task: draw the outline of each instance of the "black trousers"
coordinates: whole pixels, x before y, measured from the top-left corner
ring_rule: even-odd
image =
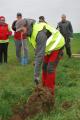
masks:
[[[8,49],[8,43],[0,43],[0,63],[3,63],[4,60],[4,63],[7,63]]]
[[[70,59],[72,54],[71,49],[70,38],[66,37],[65,38],[65,42],[66,54],[67,54]]]

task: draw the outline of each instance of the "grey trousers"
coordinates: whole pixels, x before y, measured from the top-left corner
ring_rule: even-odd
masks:
[[[28,58],[28,53],[27,40],[26,39],[24,40],[15,40],[16,52],[16,56],[19,61],[21,61],[21,57],[23,56]]]

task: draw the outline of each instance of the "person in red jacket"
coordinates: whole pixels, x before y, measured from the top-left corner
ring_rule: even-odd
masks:
[[[12,25],[12,29],[14,32],[14,37],[16,49],[16,56],[19,62],[21,62],[21,51],[22,43],[23,41],[24,49],[24,54],[25,58],[28,58],[28,49],[26,43],[26,36],[24,34],[22,37],[22,32],[20,31],[16,31],[16,26],[19,21],[22,20],[22,14],[21,13],[17,13],[17,20],[14,21]]]
[[[9,27],[7,23],[5,23],[5,17],[4,16],[0,16],[0,64],[2,64],[3,63],[3,59],[4,59],[4,63],[8,63],[7,62],[7,55],[8,57],[7,53],[8,55],[8,49],[9,37],[12,33],[9,29]]]

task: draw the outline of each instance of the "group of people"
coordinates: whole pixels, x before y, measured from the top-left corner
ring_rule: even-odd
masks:
[[[54,95],[55,83],[56,72],[56,68],[59,62],[63,55],[63,50],[65,45],[66,49],[66,51],[69,57],[70,58],[71,58],[71,54],[70,39],[72,37],[73,31],[72,26],[70,22],[66,20],[66,15],[62,15],[62,19],[61,22],[58,23],[57,29],[49,25],[46,21],[43,15],[39,17],[39,22],[37,22],[33,19],[22,18],[22,14],[21,13],[17,13],[17,20],[13,22],[12,27],[12,28],[14,32],[14,37],[16,49],[16,55],[18,60],[21,61],[21,47],[24,46],[24,54],[27,59],[28,57],[28,50],[26,44],[26,39],[29,40],[33,47],[35,52],[34,69],[34,80],[36,84],[37,85],[38,85],[40,80],[39,80],[41,65],[42,67],[42,85],[46,87],[51,91],[52,95]],[[9,29],[8,24],[5,23],[5,19],[2,15],[0,18],[0,63],[2,63],[3,62],[3,58],[4,56],[4,61],[6,64],[7,62],[7,51],[9,39],[10,34],[11,36],[11,32]]]

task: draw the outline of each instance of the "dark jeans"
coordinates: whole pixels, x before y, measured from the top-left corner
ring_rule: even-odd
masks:
[[[66,52],[69,58],[71,58],[72,53],[71,50],[70,38],[65,37],[65,44]]]
[[[8,43],[0,43],[0,63],[2,63],[4,59],[4,63],[7,63],[7,59],[8,49]]]

